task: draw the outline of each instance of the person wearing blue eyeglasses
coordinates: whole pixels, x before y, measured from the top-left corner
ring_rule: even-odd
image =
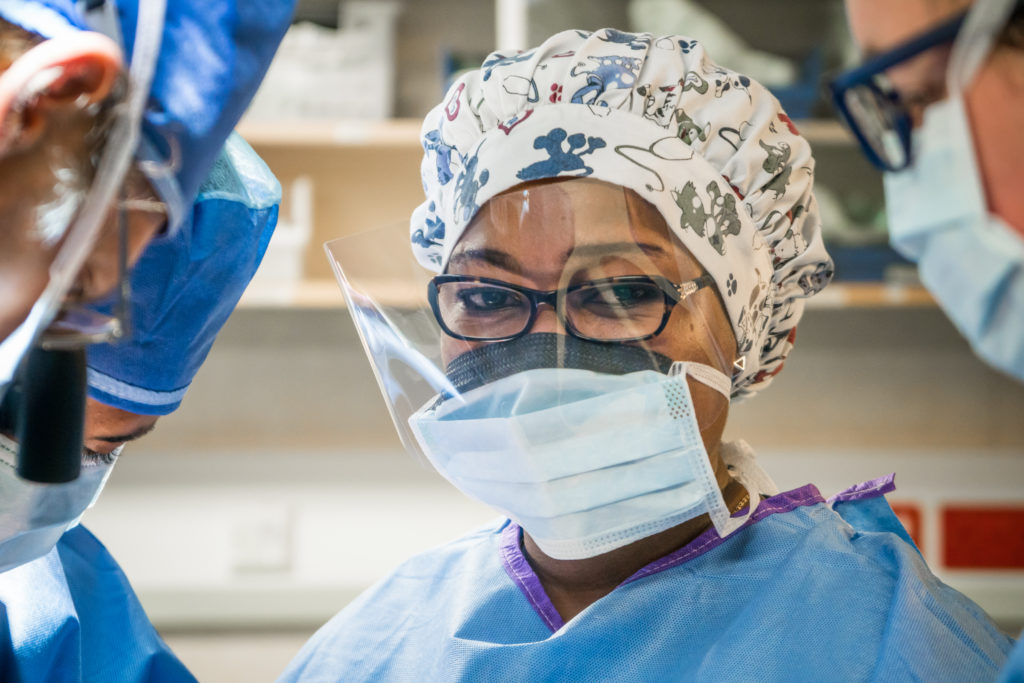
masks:
[[[864,63],[838,77],[831,84],[835,105],[870,160],[884,172],[889,228],[893,247],[919,264],[920,278],[982,359],[1016,379],[1024,381],[1024,193],[1020,192],[1024,175],[1024,129],[1018,119],[1024,108],[1024,1],[1007,0],[845,0],[853,37],[868,57]],[[1016,645],[999,680],[1003,683],[1024,683],[1024,645]]]
[[[1024,2],[1013,0],[900,0],[845,0],[854,39],[868,58],[860,66],[839,76],[831,84],[835,105],[871,161],[884,171],[888,221],[892,245],[905,256],[917,262],[921,279],[982,360],[1024,382],[1024,193],[1020,192],[1024,175],[1024,130],[1018,118],[1024,107]]]

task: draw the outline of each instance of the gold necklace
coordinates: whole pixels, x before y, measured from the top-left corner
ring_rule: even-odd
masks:
[[[749,492],[745,490],[744,494],[740,500],[736,504],[730,508],[730,513],[735,513],[741,510],[749,504],[750,496]]]

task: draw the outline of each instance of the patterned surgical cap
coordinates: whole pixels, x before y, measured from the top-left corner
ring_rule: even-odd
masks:
[[[479,209],[490,198],[522,182],[557,177],[589,177],[632,189],[659,210],[675,235],[714,278],[737,339],[738,357],[732,397],[745,398],[768,384],[782,366],[792,346],[806,298],[821,290],[831,279],[833,267],[822,241],[819,216],[812,192],[814,164],[809,145],[764,86],[712,62],[700,42],[680,35],[659,37],[603,29],[596,32],[565,31],[527,52],[496,53],[452,85],[444,101],[427,115],[421,132],[425,156],[420,170],[427,200],[412,214],[411,233],[414,253],[424,266],[441,272],[461,235]]]

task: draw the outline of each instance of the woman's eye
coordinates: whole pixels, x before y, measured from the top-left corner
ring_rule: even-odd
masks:
[[[651,288],[643,286],[619,285],[612,288],[615,301],[625,305],[633,305],[650,301],[653,298]]]
[[[631,307],[652,302],[658,298],[656,292],[649,287],[642,285],[621,284],[604,287],[595,287],[583,297],[585,304],[592,306],[605,305],[603,306]]]
[[[476,311],[492,311],[512,307],[518,307],[520,303],[519,297],[513,292],[495,288],[478,288],[461,293],[461,298],[464,306],[468,309]]]

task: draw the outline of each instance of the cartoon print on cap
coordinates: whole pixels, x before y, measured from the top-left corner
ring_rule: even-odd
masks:
[[[687,145],[692,145],[698,140],[702,142],[706,141],[710,130],[710,123],[706,123],[703,127],[699,126],[681,107],[675,110],[672,115],[670,121],[676,125],[676,136],[683,140]]]
[[[700,127],[681,108],[675,109],[676,103],[683,94],[692,90],[700,94],[706,93],[709,85],[696,72],[690,71],[674,85],[655,87],[647,83],[636,88],[636,93],[643,98],[643,117],[667,129],[674,121],[678,125],[677,136],[682,138],[684,133],[681,126],[688,125],[686,136],[691,139],[684,138],[688,144],[693,144],[692,136],[698,132],[702,134],[697,136],[701,141],[705,141],[710,128],[710,124]]]
[[[570,69],[570,76],[575,77],[585,75],[587,84],[575,92],[570,99],[573,104],[596,104],[607,107],[607,102],[599,101],[600,97],[606,90],[632,88],[640,69],[641,59],[618,56],[588,56],[587,59],[594,64],[589,65],[585,62],[579,62]]]
[[[436,170],[438,181],[442,186],[451,181],[454,175],[451,169],[452,161],[452,147],[442,142],[440,136],[440,131],[436,129],[424,133],[424,138],[423,147],[426,152],[434,151],[435,155]]]
[[[706,209],[693,181],[686,183],[681,190],[672,190],[671,194],[681,211],[680,224],[684,230],[691,230],[701,237],[707,237],[709,243],[719,254],[724,255],[726,251],[725,237],[740,234],[741,224],[736,205],[736,196],[730,192],[723,194],[716,182],[709,183],[706,189],[710,198],[710,210]]]
[[[482,169],[477,178],[478,154],[474,154],[467,162],[465,168],[456,181],[455,189],[457,206],[461,208],[463,215],[463,220],[468,220],[478,211],[479,207],[476,203],[476,197],[481,187],[487,183],[490,176],[488,169]]]
[[[532,103],[536,103],[539,99],[539,92],[535,80],[531,78],[526,78],[515,75],[509,75],[503,81],[503,89],[511,95],[518,95],[526,98],[527,102]]]
[[[489,80],[494,70],[500,67],[526,61],[533,57],[535,51],[531,50],[526,52],[520,52],[514,55],[506,56],[500,54],[496,54],[491,58],[485,61],[482,65],[484,72],[483,81]]]
[[[594,171],[582,159],[583,155],[592,153],[606,146],[605,141],[601,138],[584,136],[581,132],[569,136],[563,128],[554,128],[546,135],[539,136],[534,140],[533,149],[543,149],[549,154],[549,159],[536,162],[518,171],[515,176],[522,180],[531,180],[554,177],[577,171],[584,171],[581,173],[572,173],[577,177],[589,176]],[[567,148],[562,145],[567,142]]]
[[[812,271],[805,273],[799,278],[798,283],[805,294],[808,294],[819,291],[832,279],[835,270],[831,264],[818,264]]]
[[[445,234],[445,223],[436,213],[436,203],[432,201],[429,205],[427,215],[424,220],[426,229],[418,229],[412,233],[411,240],[415,245],[425,248],[442,245]]]
[[[600,40],[606,42],[619,44],[628,46],[631,50],[642,50],[649,47],[651,43],[651,36],[648,34],[638,34],[628,33],[609,28],[605,30],[603,35],[599,36]]]
[[[783,141],[774,146],[765,144],[764,140],[759,140],[759,144],[765,151],[767,155],[762,164],[763,170],[775,177],[765,186],[765,191],[775,192],[777,196],[782,196],[785,192],[793,168],[788,163],[791,152],[789,143]]]

